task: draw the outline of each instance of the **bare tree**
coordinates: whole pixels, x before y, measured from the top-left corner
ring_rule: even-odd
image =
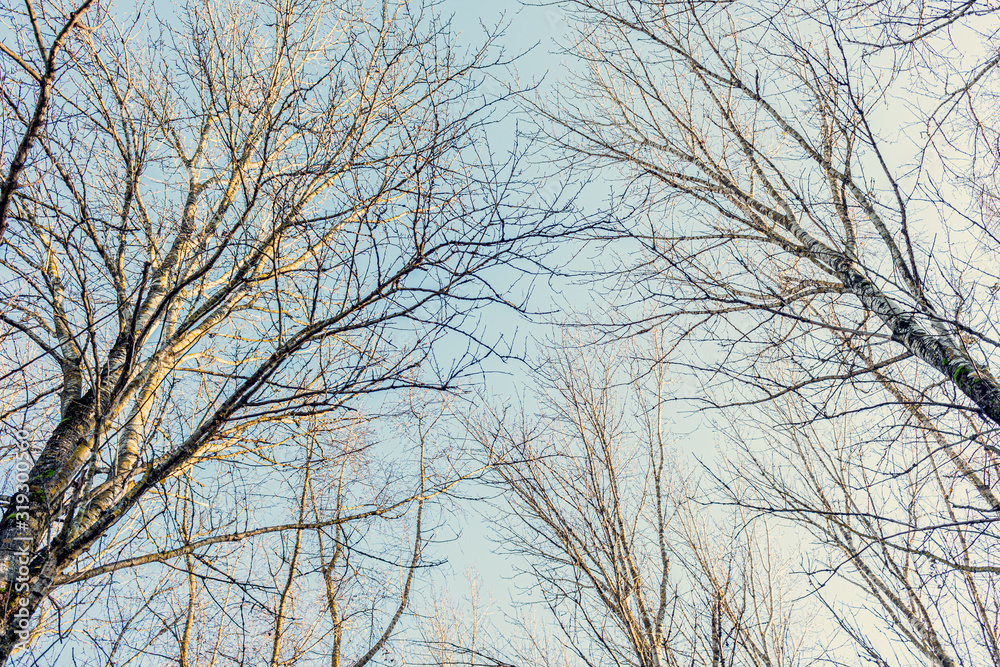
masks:
[[[547,107],[549,140],[567,150],[568,158],[622,174],[630,216],[610,214],[606,232],[639,258],[625,263],[629,302],[641,303],[641,313],[623,306],[613,324],[634,332],[658,322],[673,332],[672,368],[697,374],[705,406],[724,409],[720,425],[742,452],[726,478],[728,496],[751,511],[791,519],[817,537],[815,584],[842,577],[856,584],[864,607],[877,615],[902,640],[891,648],[937,664],[996,664],[994,591],[998,406],[996,305],[995,146],[991,127],[998,61],[990,44],[997,9],[988,3],[841,3],[732,5],[728,3],[571,0],[562,4],[578,27],[568,50],[578,56],[583,71],[572,94]],[[822,589],[863,656],[892,665],[868,626],[854,625],[830,585]]]
[[[491,269],[516,270],[535,242],[558,233],[548,212],[525,207],[531,188],[515,181],[516,164],[493,165],[482,137],[493,103],[476,92],[484,74],[503,64],[490,43],[465,53],[452,47],[450,29],[424,4],[281,0],[270,4],[188,2],[172,26],[141,15],[130,26],[94,9],[72,39],[71,70],[61,74],[24,165],[14,174],[3,266],[5,425],[20,434],[5,450],[9,500],[0,528],[4,572],[1,664],[21,640],[63,632],[64,605],[95,581],[116,590],[123,571],[142,565],[184,571],[192,611],[197,577],[214,577],[224,591],[239,591],[238,608],[268,606],[248,591],[293,589],[304,536],[335,593],[346,528],[415,508],[455,479],[423,472],[379,494],[304,510],[317,482],[301,471],[343,465],[347,482],[362,471],[336,442],[347,415],[377,413],[376,395],[399,388],[449,389],[491,349],[475,323],[478,307],[500,298],[489,285]],[[213,559],[220,546],[255,539],[282,546],[286,573],[266,584],[256,580],[261,564],[238,557]],[[413,573],[423,539],[418,528],[401,570]],[[5,128],[21,124],[19,101],[6,99]],[[34,18],[15,26],[15,44],[29,44]],[[147,608],[168,595],[143,600],[141,577],[127,587]],[[9,46],[4,55],[23,69],[28,57]],[[134,605],[121,604],[120,619],[128,623]],[[181,635],[179,655],[188,655],[189,634]],[[275,625],[273,655],[277,661],[281,629]],[[217,640],[238,641],[218,625]],[[278,625],[287,613],[281,605],[272,611]],[[458,353],[437,354],[442,340]]]
[[[759,514],[794,523],[815,539],[806,571],[816,592],[838,616],[841,627],[851,635],[860,657],[880,665],[901,663],[908,652],[918,665],[998,664],[997,605],[996,514],[1000,509],[995,489],[996,456],[976,443],[976,431],[971,438],[942,430],[914,394],[878,368],[870,368],[884,398],[907,407],[902,419],[886,409],[880,422],[849,408],[857,397],[829,394],[829,404],[852,414],[832,424],[815,419],[809,405],[799,397],[787,397],[750,430],[744,421],[734,431],[735,449],[726,475],[728,500]],[[876,641],[871,627],[887,627],[897,641]],[[871,359],[859,350],[862,362]]]
[[[744,516],[712,516],[702,504],[694,475],[685,480],[670,446],[664,404],[667,397],[668,371],[662,364],[652,373],[642,373],[649,360],[636,356],[637,349],[592,348],[570,341],[543,360],[536,397],[540,415],[533,424],[502,413],[477,426],[477,437],[487,448],[497,484],[509,499],[509,525],[504,528],[503,544],[526,559],[526,570],[537,583],[537,603],[548,609],[551,628],[528,635],[530,642],[520,659],[526,664],[632,665],[639,667],[751,665],[766,666],[811,664],[807,646],[808,622],[792,623],[793,609],[775,552],[768,544],[763,527],[748,527]],[[558,638],[545,637],[553,629]]]
[[[648,195],[649,228],[631,224],[626,231],[645,245],[661,262],[642,265],[663,279],[643,282],[651,297],[670,306],[669,314],[723,321],[728,314],[752,312],[776,320],[778,330],[832,330],[891,340],[903,348],[886,345],[893,359],[902,353],[944,376],[978,413],[997,423],[996,384],[984,361],[996,339],[984,314],[965,312],[957,284],[936,280],[927,268],[927,250],[916,245],[903,182],[890,169],[871,123],[872,105],[890,93],[853,78],[851,51],[834,29],[820,47],[810,47],[800,33],[826,26],[792,10],[790,16],[755,12],[745,26],[723,6],[671,2],[658,9],[643,3],[569,3],[594,29],[581,34],[575,48],[589,66],[579,98],[550,110],[555,141],[583,160],[622,167]],[[890,198],[884,202],[874,187],[874,167]],[[664,221],[659,212],[674,210],[676,214]],[[759,347],[775,347],[764,339]]]
[[[486,615],[495,610],[495,605],[487,603],[479,576],[468,571],[463,582],[449,581],[447,589],[426,600],[420,609],[415,609],[414,613],[420,615],[415,635],[404,658],[407,664],[474,667],[485,664],[500,665],[504,662],[495,656],[501,654],[496,634],[497,630]]]
[[[25,0],[23,8],[3,7],[18,24],[31,30],[10,31],[18,43],[12,47],[0,41],[0,52],[6,57],[3,64],[5,86],[4,105],[8,113],[4,113],[4,163],[8,162],[0,189],[0,240],[7,226],[7,220],[12,199],[33,147],[44,130],[60,68],[68,59],[66,53],[67,40],[72,40],[77,32],[86,30],[83,21],[87,12],[97,4],[96,0],[88,0],[67,6],[43,4],[37,6],[30,0]],[[16,143],[8,144],[9,138],[20,133],[20,138],[9,157],[6,151]],[[35,104],[28,106],[33,97]]]
[[[285,475],[254,475],[255,485],[280,486],[272,491],[244,492],[241,507],[228,509],[234,494],[206,495],[207,479],[188,473],[165,493],[173,502],[162,509],[175,522],[176,540],[197,547],[178,557],[147,553],[141,568],[114,561],[114,580],[87,571],[79,582],[71,578],[55,598],[59,607],[43,610],[29,655],[36,664],[63,664],[82,653],[98,664],[158,664],[165,655],[184,665],[281,664],[363,665],[380,662],[385,651],[391,650],[416,577],[434,563],[423,556],[428,539],[427,511],[435,502],[435,488],[388,513],[350,521],[358,506],[410,495],[421,483],[433,484],[434,452],[419,441],[412,451],[393,451],[392,472],[381,468],[372,452],[380,446],[366,441],[372,425],[341,425],[334,434],[320,428],[299,443],[304,455],[278,463]],[[249,513],[272,522],[275,513],[285,514],[295,527],[206,545],[220,529],[212,523],[246,524]],[[95,611],[86,601],[100,601]],[[269,500],[270,508],[257,506]]]

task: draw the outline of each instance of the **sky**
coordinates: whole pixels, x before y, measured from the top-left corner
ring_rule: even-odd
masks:
[[[559,59],[553,53],[556,38],[566,30],[561,11],[551,8],[521,5],[517,0],[444,0],[439,8],[443,16],[451,15],[459,47],[470,47],[480,43],[486,34],[500,24],[506,24],[500,43],[508,54],[525,53],[515,65],[522,84],[541,80],[550,81]],[[493,525],[476,511],[459,512],[449,519],[453,523],[441,532],[443,536],[452,533],[457,537],[437,550],[447,561],[437,579],[448,587],[452,601],[460,604],[471,579],[479,582],[481,594],[492,609],[489,621],[501,629],[513,629],[504,617],[516,613],[518,593],[513,559],[500,554]],[[525,370],[518,362],[494,363],[485,380],[491,394],[502,395],[523,386]],[[492,319],[490,330],[502,329],[508,338],[515,336],[524,342],[526,336],[539,335],[544,327],[534,326],[525,319],[495,309],[487,315]],[[508,133],[514,132],[514,125],[506,123],[499,128]],[[510,136],[501,136],[491,140],[502,144]]]
[[[538,94],[544,99],[549,91],[557,88],[567,75],[563,56],[555,52],[569,32],[564,11],[554,7],[521,4],[518,0],[470,1],[444,0],[438,8],[444,16],[451,15],[459,47],[467,47],[479,43],[488,30],[501,23],[506,25],[499,42],[508,54],[522,54],[514,64],[522,86],[540,83]],[[450,597],[456,602],[468,595],[470,578],[479,582],[481,599],[488,602],[489,622],[500,632],[517,631],[509,617],[525,610],[526,590],[532,583],[527,576],[515,577],[517,570],[525,565],[512,556],[506,556],[488,515],[474,509],[449,518],[450,524],[440,533],[443,537],[454,531],[456,540],[440,545],[436,552],[448,560],[436,578],[449,590]],[[541,316],[534,321],[495,309],[488,313],[490,331],[500,330],[530,355],[546,337],[551,337],[553,330]],[[493,361],[487,365],[485,378],[488,392],[499,402],[516,402],[518,396],[523,396],[527,378],[525,364],[515,361],[503,363]],[[549,302],[552,306],[579,311],[595,307],[595,299],[588,287],[566,282],[538,280],[533,305]],[[698,429],[701,419],[684,414],[675,414],[677,447],[704,460],[713,454],[716,439],[713,432]],[[608,187],[593,183],[578,202],[593,211],[600,203],[600,194]],[[500,132],[514,133],[514,123],[499,126]],[[501,144],[511,136],[498,136],[494,141]],[[492,492],[483,488],[484,495]]]

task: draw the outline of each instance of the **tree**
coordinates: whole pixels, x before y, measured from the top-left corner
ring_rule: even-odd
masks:
[[[656,324],[673,331],[672,353],[663,360],[698,376],[704,391],[694,398],[711,408],[738,451],[724,483],[725,497],[760,515],[790,519],[817,538],[817,584],[842,575],[857,583],[867,603],[903,641],[894,647],[939,664],[996,664],[995,558],[998,398],[997,366],[995,197],[996,151],[994,124],[997,57],[990,44],[997,7],[976,3],[816,3],[808,6],[768,3],[751,8],[727,3],[570,0],[562,3],[577,28],[568,50],[582,66],[577,85],[557,103],[537,106],[549,119],[544,135],[573,161],[622,175],[624,215],[606,214],[602,244],[613,238],[628,248],[612,260],[611,272],[629,285],[623,314],[606,323],[632,334]],[[885,665],[884,646],[842,616],[860,654]],[[638,246],[638,262],[626,258]]]
[[[344,439],[344,428],[378,416],[380,395],[397,389],[452,389],[492,348],[477,329],[476,313],[491,300],[510,302],[491,290],[490,271],[516,271],[536,242],[560,233],[549,212],[524,205],[531,188],[515,180],[516,162],[494,165],[481,138],[495,101],[478,96],[476,88],[490,70],[504,65],[490,42],[465,54],[452,47],[449,26],[420,4],[285,0],[259,4],[190,2],[174,24],[155,23],[147,10],[123,25],[102,7],[68,23],[43,125],[35,127],[13,95],[5,96],[4,125],[32,138],[23,168],[12,162],[9,225],[2,250],[5,424],[22,435],[5,449],[9,499],[0,527],[4,571],[1,664],[27,639],[66,631],[64,604],[92,596],[92,585],[136,599],[114,610],[125,628],[143,608],[162,618],[174,584],[150,587],[141,577],[121,586],[122,572],[139,566],[186,573],[186,629],[201,600],[194,589],[215,587],[216,658],[238,661],[258,625],[226,614],[266,608],[277,647],[285,597],[298,579],[305,547],[325,580],[332,628],[318,640],[345,646],[334,604],[339,579],[360,572],[348,553],[370,522],[419,508],[455,481],[456,470],[430,465],[373,474],[368,497],[349,492],[363,482],[365,440]],[[14,45],[27,45],[39,23],[32,15],[14,27],[4,73],[29,86],[29,57]],[[256,541],[255,557],[269,563],[265,546],[285,551],[269,583],[260,579],[262,564],[218,545]],[[419,518],[400,566],[408,583],[423,545]],[[408,594],[397,591],[395,601],[404,608]]]
[[[70,5],[64,12],[62,7],[36,6],[30,0],[26,0],[23,12],[11,7],[4,7],[23,24],[30,27],[30,32],[24,31],[16,35],[18,42],[16,50],[0,42],[0,52],[10,60],[4,64],[18,68],[29,77],[28,85],[4,90],[5,106],[16,114],[17,121],[11,125],[23,124],[21,135],[0,186],[0,240],[6,229],[11,202],[31,150],[44,128],[66,43],[80,27],[87,12],[96,4],[96,0],[85,0],[77,6]],[[24,104],[31,98],[25,88],[37,87],[33,108]],[[5,122],[5,154],[7,149],[7,131],[17,132]],[[5,77],[6,81],[15,82],[19,77]],[[5,115],[4,121],[14,120]]]
[[[514,664],[571,665],[633,665],[640,667],[751,665],[769,666],[809,664],[808,623],[793,623],[794,607],[766,532],[746,525],[746,516],[709,514],[693,474],[683,481],[675,453],[670,450],[666,408],[668,377],[665,365],[645,374],[649,353],[638,346],[593,346],[567,335],[562,346],[540,359],[535,394],[540,415],[519,420],[508,414],[495,414],[476,426],[477,437],[489,454],[493,481],[510,501],[503,539],[507,548],[525,557],[525,568],[537,589],[537,603],[548,610],[556,639],[528,632],[528,647]]]
[[[956,444],[929,421],[916,400],[899,397],[912,414],[897,422],[845,417],[833,430],[811,416],[811,410],[800,398],[787,398],[755,432],[744,428],[732,439],[735,446],[725,473],[727,500],[761,516],[791,523],[813,539],[805,571],[816,595],[827,604],[857,649],[858,657],[877,665],[900,664],[997,664],[998,655],[996,598],[997,574],[994,528],[998,506],[990,465],[984,467],[974,446]],[[871,629],[881,627],[896,641],[889,641]],[[898,387],[889,384],[886,393],[899,395]]]
[[[835,15],[823,14],[812,24],[798,13],[769,15],[765,9],[745,26],[723,6],[671,2],[659,9],[643,3],[569,3],[594,29],[582,33],[574,48],[590,66],[578,99],[550,110],[555,142],[578,157],[600,165],[619,165],[640,184],[648,178],[648,214],[682,206],[669,222],[651,217],[649,231],[634,225],[624,229],[672,270],[663,275],[671,290],[655,291],[660,282],[647,281],[650,297],[672,305],[670,313],[718,320],[729,314],[751,311],[787,321],[783,326],[837,331],[891,339],[904,353],[944,376],[981,416],[999,424],[996,383],[983,360],[995,339],[985,316],[964,311],[957,284],[936,286],[911,235],[912,220],[900,181],[889,168],[871,121],[872,106],[895,90],[868,91],[868,82],[854,81],[848,37],[831,28],[820,47],[811,47],[799,33],[837,23]],[[883,203],[865,177],[873,167],[881,172],[891,199]],[[825,320],[830,309],[844,322]],[[766,42],[759,53],[751,47],[758,39]],[[774,62],[772,75],[759,68]],[[871,319],[873,331],[865,330],[865,317]],[[778,74],[788,75],[788,84],[779,83]]]

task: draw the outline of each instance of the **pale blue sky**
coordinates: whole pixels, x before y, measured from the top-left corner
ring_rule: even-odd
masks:
[[[515,0],[474,1],[444,0],[439,7],[442,14],[453,16],[453,28],[461,33],[457,46],[467,47],[480,43],[487,29],[502,21],[507,26],[500,42],[509,55],[529,51],[515,62],[521,87],[543,80],[538,92],[543,97],[566,77],[562,56],[554,52],[558,47],[558,41],[568,33],[562,9],[534,5],[526,6]],[[436,577],[436,585],[447,587],[450,598],[459,604],[468,591],[467,575],[474,572],[481,584],[481,597],[491,624],[506,636],[519,628],[505,621],[504,616],[515,613],[527,600],[521,588],[532,585],[528,577],[512,580],[516,568],[526,565],[496,553],[503,548],[495,542],[496,529],[470,505],[466,513],[453,516],[454,521],[440,533],[442,537],[451,531],[460,531],[460,537],[453,542],[437,546],[437,553],[449,560]],[[600,307],[588,287],[565,281],[538,279],[533,306],[541,308],[549,304],[581,312]],[[505,336],[513,335],[529,356],[552,331],[552,327],[526,320],[496,307],[488,314],[490,331],[504,330]],[[526,379],[526,367],[518,362],[501,363],[492,362],[487,365],[486,389],[500,401],[514,404],[522,398]],[[714,433],[704,429],[693,435],[700,420],[677,415],[678,448],[695,453],[702,460],[709,459],[714,448]],[[596,209],[609,185],[595,182],[588,187],[580,204]],[[501,133],[513,133],[514,123],[497,127],[496,149],[510,138]],[[521,117],[519,121],[523,130],[528,119]],[[584,256],[577,269],[589,260]],[[549,319],[558,320],[562,316],[554,315]],[[559,293],[548,290],[552,285]],[[529,413],[534,406],[526,405]]]

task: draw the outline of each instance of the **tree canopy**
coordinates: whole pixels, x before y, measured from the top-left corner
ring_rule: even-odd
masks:
[[[602,666],[1000,665],[997,545],[1000,382],[996,375],[1000,243],[995,230],[1000,137],[995,129],[1000,6],[974,0],[786,2],[558,0],[524,11],[554,17],[564,66],[531,85],[516,74],[532,65],[502,25],[477,38],[454,29],[447,3],[302,0],[118,8],[98,1],[6,2],[0,38],[2,90],[0,185],[0,407],[3,411],[0,664],[378,664]],[[482,512],[527,582],[514,603],[542,611],[537,620],[508,619],[491,633],[480,601],[469,610],[431,601],[444,535],[456,512]],[[694,437],[670,425],[688,411],[701,425]],[[511,376],[512,395],[495,389],[498,364]]]

